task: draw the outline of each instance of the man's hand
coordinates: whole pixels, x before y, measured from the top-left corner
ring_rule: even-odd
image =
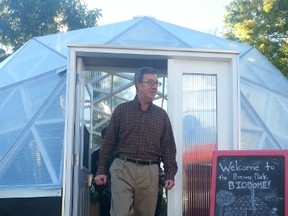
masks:
[[[95,184],[96,183],[98,185],[105,185],[107,182],[107,176],[105,175],[101,174],[94,177]]]
[[[174,186],[175,184],[173,180],[165,180],[165,183],[164,188],[168,190],[171,190]]]

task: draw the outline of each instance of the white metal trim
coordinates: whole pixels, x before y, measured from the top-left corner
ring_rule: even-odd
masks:
[[[65,131],[64,142],[64,154],[63,161],[64,159],[63,170],[63,186],[62,209],[62,216],[70,216],[72,212],[72,205],[73,189],[72,191],[73,185],[73,166],[74,162],[73,145],[68,145],[75,142],[73,141],[74,135],[75,111],[75,93],[76,89],[75,85],[76,81],[76,52],[74,49],[70,49],[70,52],[68,58],[67,80],[66,97],[67,100],[66,107]]]
[[[177,149],[176,160],[178,164],[178,170],[175,177],[175,185],[173,189],[168,191],[168,195],[167,216],[181,216],[183,211],[183,202],[182,204],[183,196],[183,190],[182,192],[183,184],[182,177],[183,175],[181,166],[182,164],[182,145],[177,145],[182,142],[182,100],[182,88],[173,88],[176,86],[182,86],[182,74],[172,73],[175,72],[174,66],[175,68],[175,60],[171,58],[168,62],[168,105],[167,109],[170,120],[172,125]],[[169,103],[169,101],[173,101],[173,103]]]
[[[175,56],[170,54],[176,52],[183,53],[187,53],[182,56],[187,56],[187,54],[191,55],[191,53],[204,54],[209,54],[214,53],[221,54],[219,53],[228,54],[239,54],[239,51],[233,50],[235,51],[229,50],[224,50],[206,49],[184,48],[157,47],[129,46],[115,45],[111,46],[111,45],[79,44],[68,44],[67,46],[71,48],[76,49],[79,51],[90,50],[97,50],[98,53],[103,53],[100,51],[104,51],[104,53],[122,53],[123,51],[130,54],[135,54],[135,50],[138,53],[144,54],[146,51],[151,52],[151,51],[156,54],[160,52],[164,52],[164,56]]]
[[[61,196],[61,189],[43,188],[44,189],[26,188],[21,189],[17,188],[9,188],[5,189],[1,188],[0,193],[0,198],[27,198],[46,197],[57,197]]]

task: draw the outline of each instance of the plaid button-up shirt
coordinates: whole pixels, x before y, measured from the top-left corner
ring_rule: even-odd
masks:
[[[174,177],[177,171],[176,152],[176,147],[173,132],[169,118],[165,110],[151,103],[151,105],[147,111],[143,111],[138,100],[137,95],[134,100],[129,102],[124,103],[117,106],[113,113],[109,124],[101,147],[99,165],[97,172],[97,174],[105,174],[106,164],[111,155],[115,156],[119,154],[125,155],[129,157],[145,160],[157,160],[161,159],[164,165],[164,169],[166,174],[166,179],[174,180]]]

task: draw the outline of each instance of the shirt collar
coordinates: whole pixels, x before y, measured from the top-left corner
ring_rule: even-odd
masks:
[[[141,110],[142,110],[141,107],[139,100],[137,96],[137,94],[134,98],[133,103],[134,101],[134,103],[137,107],[138,108]],[[149,108],[148,107],[147,111],[151,110],[154,105],[153,102],[151,102]]]

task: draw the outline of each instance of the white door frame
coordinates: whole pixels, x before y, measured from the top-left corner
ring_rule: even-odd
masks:
[[[111,56],[115,58],[119,57],[134,58],[147,58],[164,59],[168,61],[168,114],[170,118],[174,132],[176,143],[181,140],[182,130],[178,117],[179,108],[177,104],[179,100],[177,93],[177,89],[179,89],[179,77],[175,74],[169,74],[170,68],[174,66],[169,63],[175,60],[187,60],[189,61],[195,59],[203,61],[203,68],[205,68],[205,61],[213,61],[216,63],[220,61],[224,61],[229,62],[233,76],[232,94],[236,97],[232,97],[233,113],[233,137],[231,142],[238,146],[239,140],[239,92],[239,88],[237,68],[237,52],[233,51],[209,50],[204,50],[185,48],[156,48],[134,47],[113,46],[101,45],[94,46],[92,45],[75,45],[69,45],[70,51],[68,61],[67,77],[66,110],[65,132],[64,145],[63,189],[62,210],[62,216],[71,216],[73,211],[72,209],[73,191],[73,167],[76,159],[73,151],[75,116],[76,112],[75,105],[76,82],[77,68],[77,57],[88,57]],[[168,193],[168,216],[178,216],[182,215],[182,211],[178,211],[180,206],[182,210],[182,196],[179,200],[179,192],[176,194],[177,186]],[[178,172],[176,176],[176,184],[182,181],[182,175]],[[177,149],[177,157],[178,164],[182,163],[182,158]],[[182,147],[177,145],[178,149]]]

